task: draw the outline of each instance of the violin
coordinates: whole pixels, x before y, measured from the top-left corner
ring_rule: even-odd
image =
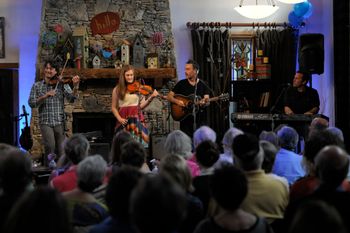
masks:
[[[143,85],[139,82],[138,81],[134,81],[134,82],[127,85],[127,91],[132,94],[133,93],[139,92],[140,94],[145,95],[152,94],[153,92],[153,91],[152,87],[147,85]]]
[[[72,77],[62,77],[61,79],[57,76],[59,75],[54,75],[56,76],[51,77],[49,80],[48,84],[51,85],[56,85],[61,82],[61,83],[65,83],[64,84],[72,82]]]

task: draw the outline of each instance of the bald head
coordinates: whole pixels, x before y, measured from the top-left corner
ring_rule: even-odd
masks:
[[[321,181],[321,183],[327,185],[327,186],[338,187],[341,183],[346,177],[348,172],[349,162],[349,157],[345,150],[337,146],[331,145],[325,147],[316,155],[315,159],[315,163],[317,175]]]

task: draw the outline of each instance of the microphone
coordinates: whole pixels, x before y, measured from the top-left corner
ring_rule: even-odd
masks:
[[[25,105],[22,105],[22,108],[23,114],[19,115],[22,116],[28,116],[29,115],[26,110]]]

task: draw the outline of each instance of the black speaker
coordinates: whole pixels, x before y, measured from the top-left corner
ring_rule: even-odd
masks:
[[[102,156],[108,164],[109,160],[109,153],[110,149],[109,147],[109,143],[100,143],[90,142],[90,149],[89,154],[92,155],[98,154]]]
[[[299,41],[299,46],[298,57],[299,69],[300,71],[312,74],[322,74],[324,71],[324,38],[323,34],[311,33],[306,34],[301,34]]]

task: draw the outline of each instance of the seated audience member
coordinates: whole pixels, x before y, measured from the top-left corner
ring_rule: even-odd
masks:
[[[261,140],[259,142],[260,147],[263,149],[264,153],[264,157],[262,165],[262,169],[266,172],[265,173],[273,178],[277,179],[283,182],[288,190],[289,190],[289,187],[288,180],[284,177],[279,176],[272,173],[272,169],[275,159],[276,155],[278,151],[277,147],[269,141]]]
[[[155,176],[144,176],[138,183],[132,193],[130,201],[131,208],[130,209],[130,214],[132,221],[136,226],[139,233],[170,233],[177,232],[186,214],[186,210],[187,202],[185,192],[180,188],[178,184],[172,181],[168,176],[162,175]]]
[[[314,133],[318,133],[319,131],[327,129],[329,126],[329,121],[321,117],[315,117],[311,122],[309,128],[309,135],[313,134]]]
[[[61,192],[69,191],[75,188],[77,184],[77,180],[76,171],[78,163],[83,160],[87,156],[89,151],[90,145],[88,141],[84,135],[80,134],[74,134],[64,142],[63,148],[64,150],[64,155],[70,160],[71,164],[67,170],[62,174],[55,177],[49,182],[49,185],[54,188]]]
[[[225,153],[220,154],[220,156],[217,162],[214,166],[215,168],[219,168],[223,166],[223,165],[227,163],[230,164],[234,164],[233,157],[234,157],[232,151],[232,143],[234,139],[237,135],[243,134],[243,130],[242,132],[240,129],[233,127],[231,127],[231,128],[227,130],[223,137],[222,141],[223,151]]]
[[[285,215],[286,229],[288,229],[291,223],[291,219],[295,216],[296,211],[301,208],[301,205],[311,200],[322,200],[334,207],[339,213],[349,233],[350,227],[350,223],[348,220],[350,216],[350,210],[348,207],[350,204],[350,193],[342,191],[339,187],[346,177],[349,167],[349,156],[346,151],[337,146],[331,145],[325,147],[319,151],[315,158],[316,175],[319,180],[319,185],[313,193],[305,197],[291,203],[288,207]]]
[[[32,165],[31,160],[26,156],[24,152],[17,148],[6,144],[2,144],[0,148],[0,190],[1,190],[0,197],[0,231],[9,213],[14,205],[20,198],[24,194],[31,191],[35,187],[33,186]]]
[[[198,165],[194,162],[190,160],[190,159],[192,155],[192,141],[190,137],[186,134],[180,130],[173,130],[167,137],[164,146],[165,151],[167,155],[165,156],[172,155],[177,155],[182,157],[185,159],[193,177],[197,176],[200,174],[200,170]]]
[[[272,169],[272,173],[279,176],[284,177],[288,180],[289,185],[291,185],[297,180],[305,175],[305,172],[302,166],[302,156],[295,153],[299,138],[298,133],[292,127],[284,126],[277,133],[280,149],[276,155],[275,161]]]
[[[336,127],[330,126],[332,127],[329,127],[325,130],[327,131],[338,137],[342,142],[344,142],[344,138],[342,130]]]
[[[204,217],[203,204],[199,198],[190,194],[193,190],[192,182],[192,178],[188,167],[185,159],[177,155],[170,155],[172,156],[167,156],[163,159],[161,161],[159,169],[159,174],[168,176],[182,188],[186,192],[187,206],[187,215],[185,218],[178,231],[179,233],[183,233],[192,232],[196,226]]]
[[[2,232],[7,233],[21,233],[25,232],[48,233],[73,233],[73,229],[69,220],[69,217],[67,213],[67,204],[61,193],[51,187],[41,186],[34,190],[26,193],[17,201],[8,217]]]
[[[113,136],[112,144],[110,154],[110,165],[117,167],[120,167],[121,163],[121,157],[120,159],[121,149],[122,145],[129,141],[134,140],[131,134],[127,131],[120,131]]]
[[[200,127],[193,133],[193,147],[194,152],[190,159],[192,161],[193,161],[198,164],[196,160],[196,149],[199,144],[204,141],[208,140],[214,142],[216,142],[216,132],[208,126],[204,125]]]
[[[122,167],[126,165],[130,166],[135,167],[144,173],[148,173],[151,172],[146,162],[146,158],[147,154],[145,150],[143,145],[139,142],[138,142],[134,140],[122,144],[124,145],[121,147],[121,151],[120,158]]]
[[[194,233],[206,233],[229,232],[244,232],[248,233],[253,232],[266,233],[273,232],[269,225],[265,219],[245,211],[240,207],[248,192],[248,187],[247,180],[242,171],[230,165],[227,165],[215,171],[213,175],[210,178],[210,188],[213,198],[218,206],[218,212],[213,216],[206,219],[199,223]]]
[[[88,233],[110,233],[114,232],[133,233],[137,233],[130,221],[129,211],[130,205],[130,199],[131,193],[134,188],[142,177],[142,173],[137,169],[133,167],[129,166],[124,166],[116,171],[111,177],[108,184],[105,197],[110,216],[106,218],[103,222],[94,226]]]
[[[234,140],[232,145],[236,163],[236,165],[244,171],[248,181],[248,193],[242,204],[242,209],[248,212],[267,219],[270,223],[277,219],[283,218],[284,211],[288,203],[288,190],[283,182],[268,175],[261,169],[264,153],[262,149],[259,145],[259,141],[254,135],[248,134],[243,134],[237,136]]]
[[[201,200],[203,204],[204,214],[207,214],[210,199],[209,186],[209,180],[214,171],[214,165],[217,161],[219,157],[220,152],[216,143],[208,140],[200,143],[196,148],[196,154],[197,162],[200,168],[201,174],[198,176],[194,177],[193,182],[194,190],[193,195],[197,197]]]
[[[279,148],[278,138],[276,133],[277,131],[278,133],[278,129],[275,133],[274,131],[264,131],[266,130],[262,131],[259,135],[259,140],[262,140],[267,141],[271,143],[277,148]],[[283,127],[282,125],[281,129]]]
[[[340,215],[336,209],[332,206],[323,201],[319,200],[313,200],[305,203],[300,206],[296,211],[295,215],[292,220],[288,233],[330,233],[328,232],[337,233],[345,233],[347,232],[342,219]]]
[[[328,145],[337,145],[344,149],[344,144],[338,137],[334,137],[334,135],[326,130],[323,130],[316,134],[311,134],[305,144],[305,148],[303,156],[303,163],[306,173],[305,177],[297,181],[291,186],[290,191],[290,200],[291,202],[303,197],[307,196],[314,192],[319,185],[319,180],[316,176],[316,173],[314,159],[318,152],[324,147]],[[346,191],[350,191],[349,182],[344,181],[341,186],[342,189]]]
[[[77,169],[77,187],[70,191],[64,192],[63,195],[67,201],[68,205],[68,209],[72,224],[73,224],[75,231],[84,231],[88,230],[91,226],[99,223],[103,221],[108,215],[107,207],[96,199],[92,193],[98,187],[103,183],[106,174],[107,168],[107,164],[101,155],[92,155],[85,158],[78,164]]]

